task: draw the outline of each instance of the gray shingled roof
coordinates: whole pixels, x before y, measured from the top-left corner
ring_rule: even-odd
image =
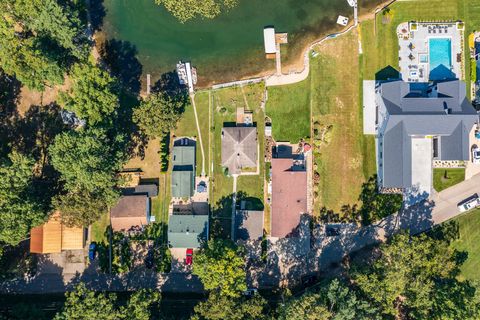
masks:
[[[168,230],[168,242],[170,247],[177,248],[199,248],[202,243],[208,241],[208,223],[209,215],[172,215],[169,217]]]
[[[438,160],[469,160],[469,133],[478,117],[475,110],[467,99],[465,91],[465,83],[455,80],[429,86],[428,84],[408,83],[401,81],[382,83],[376,100],[379,105],[379,119],[383,113],[384,120],[380,119],[379,124],[383,140],[380,150],[383,155],[382,169],[383,173],[383,187],[395,187],[407,188],[411,186],[412,177],[411,173],[412,169],[411,140],[412,136],[436,136],[439,141],[439,153]]]
[[[257,132],[256,127],[224,127],[222,130],[222,151],[221,155],[222,159],[222,166],[227,167],[230,174],[238,174],[245,168],[257,168]]]

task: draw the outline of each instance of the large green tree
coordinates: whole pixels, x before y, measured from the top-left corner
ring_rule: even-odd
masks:
[[[0,242],[12,245],[16,245],[22,240],[26,238],[31,228],[42,223],[46,217],[46,215],[35,198],[32,182],[34,177],[33,171],[34,161],[30,158],[13,151],[9,156],[9,159],[0,163]]]
[[[234,7],[237,4],[238,0],[186,0],[182,1],[174,0],[155,0],[156,4],[162,5],[174,16],[181,22],[183,23],[191,19],[198,17],[213,19],[223,12]]]
[[[75,113],[80,118],[85,120],[90,124],[95,124],[106,120],[116,109],[119,105],[119,99],[117,95],[117,85],[115,79],[110,76],[108,72],[91,63],[80,63],[75,65],[72,69],[71,75],[72,83],[71,87],[67,92],[60,95],[61,101],[65,108]]]
[[[247,289],[246,282],[245,260],[240,249],[235,246],[230,240],[214,239],[209,241],[207,246],[195,257],[195,262],[193,265],[193,273],[200,278],[206,290],[219,290],[220,294],[229,297],[239,297],[241,293]]]
[[[6,73],[15,77],[28,87],[32,89],[43,91],[45,86],[62,83],[64,74],[70,62],[76,59],[83,59],[88,53],[86,37],[84,35],[84,25],[78,17],[78,13],[73,8],[55,0],[1,0],[0,5],[0,64]]]
[[[100,320],[146,320],[150,319],[151,315],[150,309],[153,304],[158,303],[160,296],[158,292],[143,289],[133,293],[129,300],[125,306],[120,306],[115,294],[108,294],[101,292],[97,292],[87,289],[85,284],[81,283],[76,286],[74,291],[66,293],[66,301],[62,311],[55,316],[55,320],[89,320],[93,319]]]
[[[170,131],[174,129],[184,110],[183,102],[176,99],[165,94],[155,93],[145,99],[138,107],[134,109],[133,119],[144,133],[150,137],[155,137],[162,138],[167,135]]]
[[[194,320],[256,320],[267,319],[267,314],[266,310],[267,304],[266,300],[257,294],[250,298],[243,297],[233,298],[222,295],[217,291],[212,291],[206,301],[201,302],[195,306],[194,310],[195,312],[192,318]]]
[[[54,208],[62,213],[62,223],[68,226],[76,226],[81,227],[90,225],[99,219],[108,209],[108,204],[116,198],[116,192],[112,189],[101,190],[103,192],[89,192],[82,189],[70,191],[67,193],[58,195],[53,198],[52,205]]]
[[[319,289],[307,293],[297,298],[292,298],[279,308],[279,319],[320,319],[351,320],[381,320],[378,308],[364,298],[359,297],[358,293],[339,280],[335,279],[329,283],[323,284]]]
[[[122,167],[125,157],[123,150],[118,146],[122,144],[123,136],[109,137],[106,130],[101,128],[89,128],[85,130],[75,131],[69,131],[56,136],[54,143],[49,147],[49,151],[51,158],[51,162],[55,168],[61,173],[61,178],[65,181],[66,189],[72,191],[82,190],[86,192],[95,193],[99,193],[114,188],[117,182],[116,173]]]
[[[393,237],[389,242],[380,246],[380,256],[365,267],[354,271],[353,279],[365,295],[374,300],[382,309],[385,317],[397,317],[417,319],[478,319],[479,304],[476,290],[466,281],[461,283],[455,278],[458,273],[459,262],[457,252],[449,246],[447,242],[434,239],[424,234],[417,236],[411,236],[405,232]]]

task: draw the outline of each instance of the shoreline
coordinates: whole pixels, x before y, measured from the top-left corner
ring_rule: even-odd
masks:
[[[398,0],[385,0],[376,6],[369,9],[369,11],[358,16],[358,25],[355,26],[354,22],[350,23],[341,32],[322,34],[320,37],[304,46],[300,53],[294,60],[282,65],[282,70],[288,69],[291,72],[287,73],[282,72],[282,75],[276,75],[276,71],[274,68],[260,72],[247,75],[236,80],[223,83],[214,83],[211,81],[205,86],[197,86],[198,90],[205,90],[231,83],[233,85],[237,82],[257,81],[261,78],[266,81],[272,79],[271,83],[265,86],[269,86],[290,84],[302,81],[308,77],[309,71],[309,53],[315,46],[319,46],[325,41],[331,38],[335,38],[349,32],[354,28],[358,28],[361,22],[375,19],[377,13],[397,1]],[[295,78],[291,80],[281,81],[287,77]],[[279,79],[278,83],[274,81]]]

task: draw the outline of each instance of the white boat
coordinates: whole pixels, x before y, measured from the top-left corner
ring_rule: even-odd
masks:
[[[355,0],[347,0],[348,4],[352,7],[355,7],[357,3],[357,1]]]
[[[348,24],[349,18],[341,15],[339,15],[337,19],[337,24],[344,26],[347,26]]]

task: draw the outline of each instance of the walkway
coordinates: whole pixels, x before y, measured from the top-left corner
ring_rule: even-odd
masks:
[[[202,167],[201,176],[204,177],[205,177],[205,157],[203,145],[201,132],[198,119],[195,100],[194,97],[196,96],[193,94],[191,94],[190,97],[191,102],[193,107],[195,118],[198,136],[198,139],[200,143],[202,158]]]
[[[232,206],[231,225],[231,240],[234,241],[235,241],[235,226],[236,210],[237,190],[237,181],[238,175],[234,174],[232,175],[233,179],[233,183],[232,198]]]

